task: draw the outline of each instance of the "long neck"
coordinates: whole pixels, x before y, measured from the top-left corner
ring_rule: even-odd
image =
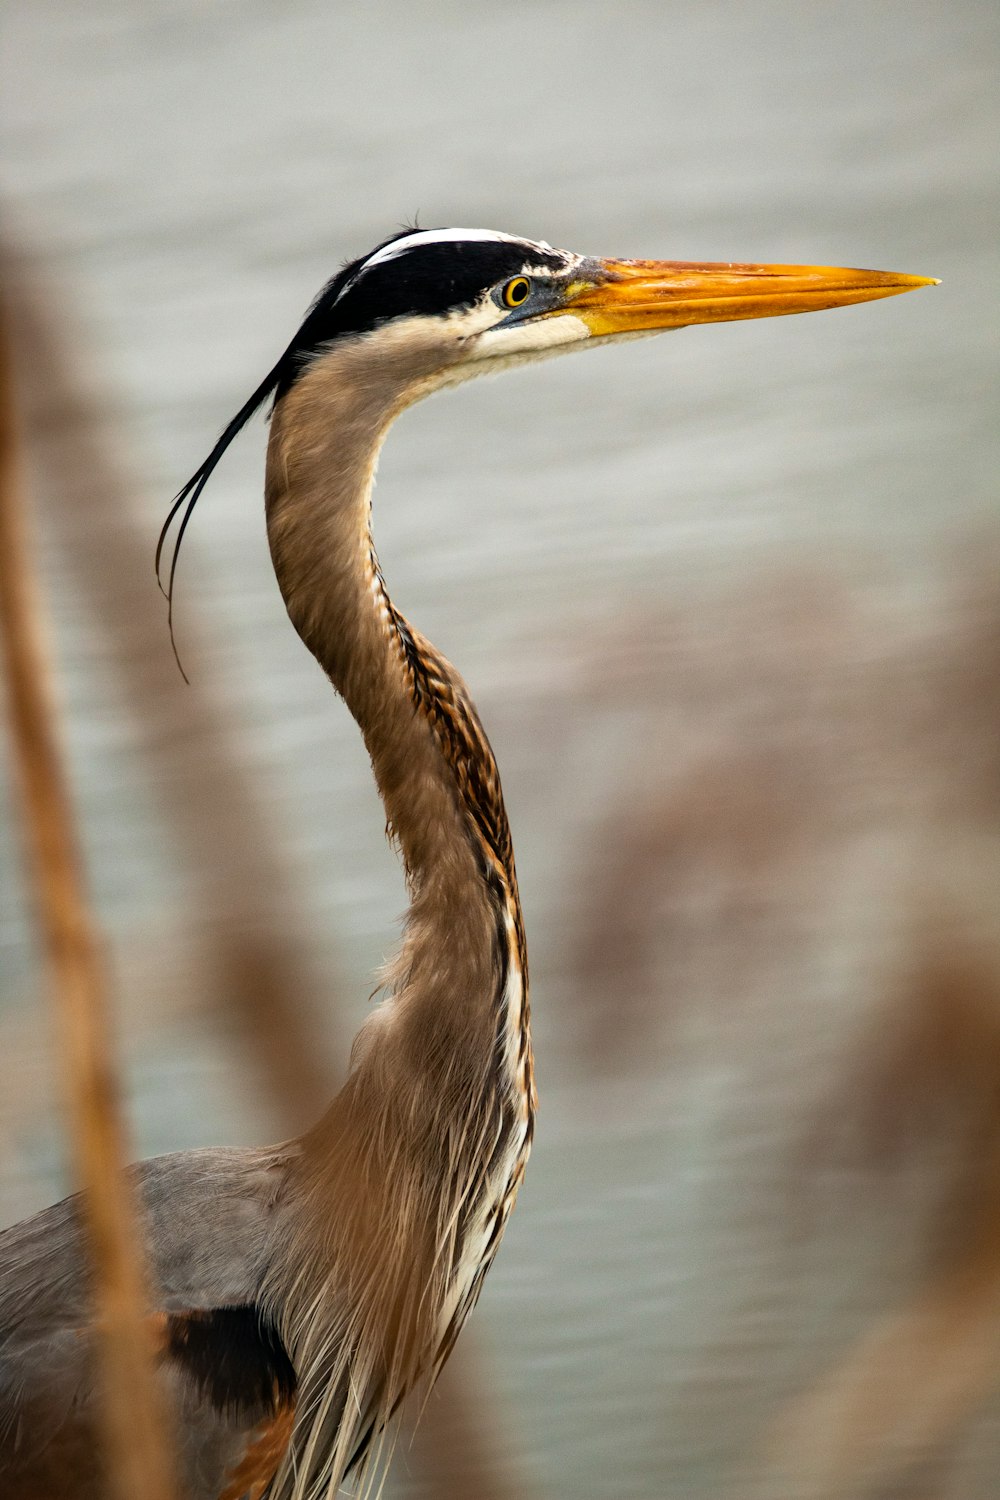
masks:
[[[470,698],[458,674],[398,614],[384,589],[370,534],[371,495],[378,452],[389,424],[420,386],[420,352],[411,355],[410,371],[382,379],[361,341],[316,361],[281,402],[272,419],[266,490],[269,541],[279,584],[295,628],[344,698],[364,736],[391,828],[400,846],[412,893],[405,942],[391,983],[409,1009],[437,1030],[471,1011],[490,1012],[499,1004],[512,962],[521,970],[519,1015],[515,1018],[526,1075],[518,1084],[531,1092],[524,951],[511,845],[496,765]]]
[[[282,1254],[283,1273],[270,1286],[301,1381],[303,1409],[313,1412],[275,1487],[279,1498],[334,1491],[348,1466],[390,1419],[406,1392],[435,1377],[476,1297],[513,1204],[532,1139],[534,1101],[524,942],[510,840],[495,762],[470,699],[457,673],[399,616],[383,587],[368,526],[377,452],[393,416],[431,383],[417,349],[402,349],[389,385],[360,340],[315,362],[282,400],[272,418],[266,489],[268,531],[274,564],[290,618],[347,703],[363,734],[388,817],[405,861],[411,896],[402,950],[388,977],[392,1003],[376,1010],[354,1046],[352,1075],[322,1122],[306,1137]]]

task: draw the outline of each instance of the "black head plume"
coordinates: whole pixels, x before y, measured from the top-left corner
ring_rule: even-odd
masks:
[[[168,602],[168,622],[171,643],[177,663],[183,677],[188,680],[178,653],[173,626],[173,598],[175,578],[181,545],[193,511],[207,482],[228,446],[250,418],[275,389],[281,368],[280,361],[225,428],[208,456],[175,497],[160,532],[155,553],[155,566],[158,583]],[[174,517],[183,509],[172,551],[169,570],[165,588],[161,574],[161,558]]]
[[[183,676],[173,631],[173,593],[180,548],[193,511],[211,475],[231,442],[257,410],[270,398],[281,401],[313,358],[336,338],[370,332],[384,322],[400,316],[443,316],[453,309],[472,305],[490,286],[520,271],[526,262],[556,271],[566,269],[570,258],[548,246],[482,230],[420,231],[408,226],[388,238],[363,257],[348,263],[319,293],[293,339],[275,365],[223,431],[209,455],[175,497],[159,537],[155,561],[158,581],[167,599],[171,643]],[[162,580],[161,560],[170,530],[179,515],[165,588]],[[414,242],[387,256],[380,255],[395,242],[411,238]]]
[[[347,263],[318,295],[293,339],[273,368],[224,429],[208,456],[174,498],[160,533],[155,554],[156,577],[168,602],[168,622],[171,644],[182,676],[188,680],[178,653],[173,627],[173,600],[175,579],[181,545],[193,511],[208,481],[229,445],[249,420],[269,398],[280,399],[292,386],[303,365],[322,341],[332,338],[338,330],[332,326],[331,312],[342,292],[373,252],[364,257]],[[171,528],[179,513],[180,518],[173,544],[165,587],[161,569],[161,560]],[[378,249],[414,231],[406,227],[383,242]]]

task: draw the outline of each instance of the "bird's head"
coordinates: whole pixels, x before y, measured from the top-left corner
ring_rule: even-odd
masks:
[[[811,311],[894,295],[927,283],[927,279],[884,272],[823,267],[603,259],[578,255],[545,244],[481,228],[403,231],[342,270],[319,295],[284,357],[273,389],[280,400],[313,362],[334,345],[360,341],[368,358],[394,365],[404,381],[412,369],[416,393],[589,343],[646,335],[692,324],[735,320]]]
[[[157,572],[165,539],[175,516],[181,513],[165,591],[171,600],[179,547],[195,503],[229,443],[268,397],[279,403],[331,359],[367,416],[383,424],[411,401],[445,384],[572,349],[697,324],[813,311],[895,295],[933,282],[928,278],[876,271],[825,267],[601,259],[558,250],[547,244],[483,229],[404,230],[346,266],[323,289],[279,360],[225,429],[210,454],[177,496],[161,533],[156,555]]]

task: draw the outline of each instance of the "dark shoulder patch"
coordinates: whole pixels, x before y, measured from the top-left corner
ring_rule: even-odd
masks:
[[[167,1315],[161,1346],[161,1356],[175,1364],[194,1382],[203,1398],[219,1412],[254,1420],[273,1415],[291,1401],[298,1385],[295,1370],[278,1333],[256,1305],[239,1305]]]

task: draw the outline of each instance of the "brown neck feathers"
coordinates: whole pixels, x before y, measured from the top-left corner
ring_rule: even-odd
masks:
[[[296,1216],[287,1252],[288,1276],[296,1291],[286,1306],[283,1335],[299,1372],[303,1408],[312,1413],[274,1485],[276,1500],[333,1492],[348,1466],[364,1455],[407,1391],[433,1379],[476,1297],[512,1206],[531,1141],[534,1103],[523,935],[510,838],[495,761],[460,675],[396,611],[384,589],[370,537],[370,504],[376,459],[387,427],[402,408],[439,382],[440,351],[392,325],[378,331],[378,358],[364,337],[332,349],[306,370],[274,411],[265,492],[273,562],[290,618],[357,719],[407,872],[411,897],[402,949],[387,978],[393,1000],[375,1011],[355,1043],[352,1074],[324,1120],[302,1141]]]
[[[384,589],[370,536],[371,494],[379,448],[394,416],[433,383],[429,372],[432,352],[413,340],[401,347],[399,359],[374,361],[363,338],[321,358],[303,375],[274,412],[269,445],[266,496],[269,540],[278,580],[293,624],[347,703],[364,736],[391,829],[399,844],[412,889],[406,941],[394,978],[396,989],[447,991],[464,1006],[495,997],[500,945],[507,948],[506,912],[514,909],[519,964],[524,956],[511,843],[495,760],[461,676],[396,611]]]

